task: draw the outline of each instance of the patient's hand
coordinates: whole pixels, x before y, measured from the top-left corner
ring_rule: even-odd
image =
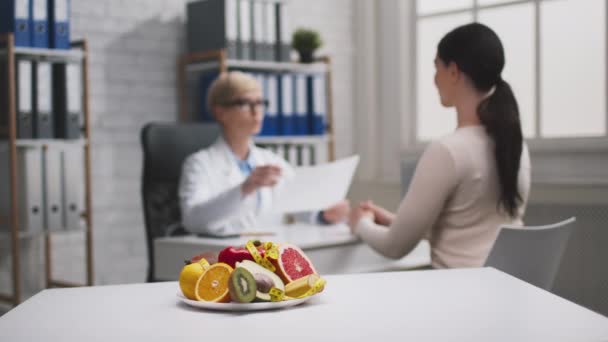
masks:
[[[375,223],[386,226],[390,226],[391,225],[395,215],[389,211],[381,207],[376,205],[370,200],[368,200],[359,204],[359,207],[364,210],[368,210],[373,212],[374,218]]]
[[[336,204],[324,210],[322,214],[325,221],[331,224],[339,223],[340,222],[345,221],[350,211],[350,202],[347,200],[342,200]]]
[[[352,233],[356,235],[356,229],[358,224],[360,220],[367,217],[374,221],[375,220],[373,211],[369,210],[370,209],[365,209],[360,206],[352,209],[349,218],[349,225]]]
[[[267,186],[270,187],[276,185],[280,178],[281,174],[281,167],[274,165],[265,165],[256,167],[242,185],[241,189],[243,196],[249,195],[258,189],[258,188]]]

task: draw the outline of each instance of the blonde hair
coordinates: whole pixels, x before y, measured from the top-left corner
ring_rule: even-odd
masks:
[[[207,95],[207,105],[210,112],[213,112],[213,107],[217,105],[222,105],[231,101],[240,94],[251,91],[261,91],[261,86],[257,79],[250,75],[239,71],[222,72],[217,79],[212,82]]]

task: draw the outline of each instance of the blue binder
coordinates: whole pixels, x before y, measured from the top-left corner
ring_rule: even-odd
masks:
[[[210,110],[207,105],[207,97],[209,89],[213,81],[219,76],[219,72],[208,72],[202,74],[199,81],[199,92],[200,120],[203,122],[212,122],[215,120]]]
[[[275,136],[279,134],[279,127],[280,123],[278,114],[279,112],[278,103],[279,105],[279,98],[278,75],[274,74],[268,74],[265,76],[266,80],[266,91],[267,97],[269,104],[266,114],[264,118],[263,125],[262,135]]]
[[[70,35],[69,12],[70,0],[48,0],[48,15],[50,47],[57,49],[70,49]]]
[[[31,46],[39,48],[49,48],[49,43],[48,18],[47,11],[48,7],[47,4],[47,0],[31,0],[30,7],[31,31]]]
[[[280,76],[280,100],[279,104],[280,106],[279,113],[281,124],[281,128],[280,133],[283,135],[296,135],[296,128],[294,110],[294,89],[293,84],[294,82],[292,74],[284,74]]]
[[[309,134],[308,115],[308,99],[307,92],[308,94],[307,77],[305,74],[298,74],[294,76],[295,78],[295,100],[296,106],[295,115],[294,120],[295,118],[295,135],[305,135]]]
[[[15,46],[26,47],[31,46],[31,39],[29,14],[30,0],[2,0],[0,3],[0,33],[13,33],[15,40]]]
[[[308,123],[310,130],[309,134],[317,135],[321,135],[325,133],[325,128],[327,109],[326,82],[323,75],[315,75],[310,77],[308,81],[309,107]]]

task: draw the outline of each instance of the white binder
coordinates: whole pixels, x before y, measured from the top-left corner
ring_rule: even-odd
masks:
[[[27,139],[33,137],[33,98],[32,75],[33,66],[31,61],[23,60],[19,60],[17,70],[17,117],[17,138]]]
[[[54,128],[52,114],[52,96],[51,92],[52,86],[52,73],[51,64],[47,62],[36,62],[34,65],[36,69],[35,72],[35,87],[34,130],[34,138],[54,138],[53,129]]]
[[[296,96],[295,100],[296,104],[295,123],[295,128],[296,134],[301,135],[305,135],[309,134],[308,129],[307,120],[308,108],[308,104],[306,74],[297,74],[295,77]]]
[[[266,59],[272,61],[278,60],[276,53],[277,43],[275,6],[274,3],[264,3],[264,31],[264,44],[266,51]]]
[[[61,166],[62,151],[59,147],[52,146],[47,148],[44,153],[44,198],[45,226],[48,231],[59,231],[64,229],[63,217],[62,192],[63,190]]]
[[[37,147],[17,147],[17,179],[18,219],[19,230],[31,233],[39,233],[43,231],[43,200],[42,195],[43,191],[42,180],[42,155],[41,148]],[[8,217],[12,209],[10,197],[10,174],[8,165],[9,155],[8,145],[2,144],[0,148],[0,185],[0,215]],[[0,225],[0,230],[7,231],[11,229],[10,223]]]
[[[64,229],[69,230],[78,230],[83,227],[83,220],[81,214],[84,210],[84,192],[83,188],[84,180],[84,152],[82,146],[70,146],[63,149],[62,160],[62,195],[63,218],[65,223]]]
[[[238,36],[238,5],[237,0],[225,0],[225,22],[226,36],[227,42],[228,58],[233,59],[238,58],[238,50],[237,46]]]
[[[265,54],[266,50],[264,44],[264,26],[265,26],[263,21],[264,17],[264,3],[257,1],[252,2],[253,8],[253,44],[254,58],[256,60],[266,60]]]
[[[251,4],[250,0],[240,0],[239,17],[240,39],[241,51],[240,58],[243,59],[248,60],[252,58],[251,43],[251,37],[252,39],[251,30]]]

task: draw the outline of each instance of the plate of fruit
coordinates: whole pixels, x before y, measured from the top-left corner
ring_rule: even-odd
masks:
[[[256,241],[251,240],[243,247],[227,247],[218,254],[216,262],[210,263],[206,258],[196,257],[190,260],[182,269],[179,279],[180,290],[177,294],[178,299],[185,304],[198,308],[225,311],[253,311],[286,308],[306,302],[324,290],[326,282],[317,272],[309,258],[295,245]]]

